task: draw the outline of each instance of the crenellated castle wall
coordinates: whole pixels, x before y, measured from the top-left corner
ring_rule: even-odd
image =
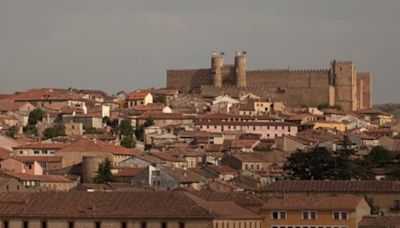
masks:
[[[214,55],[213,57],[210,69],[167,70],[167,87],[177,89],[184,93],[196,93],[206,97],[214,97],[226,94],[237,98],[241,92],[250,92],[262,97],[284,102],[290,106],[300,106],[304,105],[315,106],[322,104],[337,105],[342,107],[345,111],[349,111],[371,107],[371,77],[369,73],[360,73],[356,72],[354,64],[350,61],[331,61],[331,69],[299,69],[301,70],[286,69],[246,70],[246,55],[238,53],[235,57],[235,65],[230,65],[216,64],[216,60],[223,62],[222,56]]]

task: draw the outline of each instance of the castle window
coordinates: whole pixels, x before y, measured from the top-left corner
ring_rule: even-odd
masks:
[[[41,228],[47,228],[47,222],[46,221],[42,221],[41,224]]]
[[[74,228],[74,222],[68,222],[68,228]]]
[[[147,223],[146,222],[142,222],[141,224],[141,228],[147,228]]]
[[[28,228],[28,223],[29,222],[25,221],[23,223],[23,228]]]
[[[185,228],[185,223],[184,222],[180,222],[179,224],[179,228]]]
[[[287,219],[286,218],[286,212],[284,211],[273,211],[271,215],[272,219],[277,220]]]
[[[347,220],[347,212],[334,211],[332,216],[333,218],[333,220]]]
[[[302,214],[302,219],[305,220],[315,220],[317,216],[317,213],[314,211],[303,211]]]
[[[3,227],[5,228],[9,228],[9,222],[7,221],[3,221]]]
[[[167,223],[166,222],[162,222],[161,224],[161,228],[167,228]]]

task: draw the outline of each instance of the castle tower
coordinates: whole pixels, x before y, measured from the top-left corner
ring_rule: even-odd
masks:
[[[218,88],[222,87],[222,75],[221,73],[224,62],[223,57],[214,52],[213,54],[212,52],[211,63],[211,68],[213,80],[213,83],[214,87],[218,87]]]
[[[335,60],[331,62],[331,71],[333,75],[333,78],[335,90],[335,104],[342,107],[344,111],[352,111],[356,110],[358,106],[357,101],[356,78],[357,73],[356,72],[354,64],[350,61],[337,61]]]
[[[246,77],[246,52],[240,53],[241,52],[237,52],[235,56],[235,69],[236,83],[236,87],[245,87],[247,86]]]

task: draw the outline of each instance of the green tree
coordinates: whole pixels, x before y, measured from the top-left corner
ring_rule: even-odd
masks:
[[[334,180],[369,179],[373,179],[372,170],[367,167],[362,159],[353,159],[354,150],[349,146],[348,142],[345,141],[342,148],[340,150],[333,152],[325,148],[317,147],[308,152],[299,151],[291,155],[288,159],[284,167],[293,179],[310,180],[323,180],[327,179]]]
[[[155,123],[154,118],[150,116],[150,117],[146,119],[146,120],[143,124],[143,125],[138,126],[135,131],[136,132],[134,132],[137,139],[142,141],[144,136],[144,128],[150,126],[154,125]]]
[[[334,159],[330,151],[323,147],[317,147],[308,152],[298,151],[290,156],[287,161],[284,168],[289,174],[293,179],[310,180],[318,180],[331,179],[332,175]]]
[[[42,109],[38,108],[34,110],[29,113],[28,121],[28,125],[32,126],[36,126],[37,123],[43,119],[44,113]]]
[[[63,125],[55,125],[52,127],[48,128],[47,127],[43,133],[43,136],[48,139],[60,136],[64,136],[66,135],[65,130],[65,126]]]
[[[112,170],[112,164],[111,162],[107,157],[103,162],[99,164],[98,169],[96,173],[96,175],[93,179],[93,182],[99,184],[103,183],[107,183],[113,180],[112,175],[111,168]]]
[[[154,118],[151,116],[148,118],[147,118],[143,125],[145,127],[151,126],[155,124]]]
[[[106,133],[102,130],[100,130],[93,127],[90,127],[85,129],[85,134],[101,134]]]
[[[38,131],[36,125],[37,123],[43,119],[44,113],[40,108],[37,108],[29,113],[28,122],[28,123],[23,129],[23,130],[25,133],[37,135]]]
[[[124,120],[122,121],[121,121],[120,125],[119,129],[120,127],[120,134],[124,136],[132,136],[134,132],[133,128],[132,127],[131,122],[128,120]]]
[[[144,129],[143,125],[141,125],[135,129],[135,135],[136,139],[143,141]]]
[[[13,126],[11,127],[6,131],[6,135],[9,137],[16,139],[18,134],[18,130],[19,130],[17,126]]]
[[[154,98],[153,101],[155,103],[167,104],[166,103],[166,96],[158,96]]]
[[[122,144],[120,145],[126,148],[135,148],[136,144],[136,143],[135,139],[131,136],[125,136],[121,142],[120,144]]]
[[[383,168],[387,167],[387,165],[391,163],[392,157],[389,151],[383,147],[381,146],[375,146],[371,151],[364,159],[369,167],[372,168]]]

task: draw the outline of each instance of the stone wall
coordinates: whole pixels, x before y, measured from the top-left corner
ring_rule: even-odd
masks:
[[[167,87],[177,89],[184,93],[193,93],[200,94],[207,97],[213,97],[225,94],[236,97],[242,92],[251,92],[264,98],[270,98],[278,101],[282,101],[289,105],[299,106],[304,105],[316,106],[323,103],[341,106],[345,111],[349,111],[371,107],[371,78],[369,73],[356,73],[355,66],[351,61],[342,62],[333,60],[330,69],[318,69],[296,70],[287,69],[246,71],[239,81],[237,77],[238,71],[234,65],[225,65],[221,67],[221,86],[213,86],[214,79],[211,69],[177,70],[167,70]],[[241,86],[237,86],[238,82]]]
[[[371,90],[372,92],[371,83],[371,77],[370,73],[366,72],[357,72],[357,99],[359,103],[359,109],[364,109],[373,107],[372,106],[372,102],[371,97],[372,97]]]
[[[167,70],[167,88],[173,88],[177,89],[183,93],[187,93],[191,92],[195,93],[199,92],[200,87],[205,84],[208,85],[213,85],[213,80],[212,75],[210,69],[195,69],[191,70],[190,69],[186,70]]]
[[[238,97],[241,92],[245,93],[250,92],[265,99],[269,98],[270,99],[284,102],[285,105],[294,106],[301,106],[305,105],[310,106],[317,106],[324,103],[329,104],[330,102],[330,91],[329,86],[325,87],[302,87],[298,86],[284,87],[278,88],[272,85],[270,86],[248,87],[239,89],[233,86],[229,87],[216,88],[212,86],[203,86],[201,89],[201,95],[205,97],[214,97],[225,94],[234,97]]]
[[[247,85],[250,86],[264,85],[291,86],[314,87],[323,87],[327,88],[329,85],[329,70],[322,70],[267,70],[247,71]]]

